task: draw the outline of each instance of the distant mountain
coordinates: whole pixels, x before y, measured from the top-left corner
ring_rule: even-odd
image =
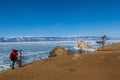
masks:
[[[0,37],[0,42],[32,42],[45,41],[76,41],[81,39],[84,40],[99,40],[100,38],[101,37],[93,36],[85,36],[81,37]]]

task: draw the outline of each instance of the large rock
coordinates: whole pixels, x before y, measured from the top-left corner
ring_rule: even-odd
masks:
[[[61,56],[68,55],[72,55],[74,53],[70,50],[67,50],[64,48],[60,46],[55,47],[52,51],[49,52],[49,57]]]
[[[87,49],[88,48],[92,48],[92,46],[82,40],[78,41],[75,45],[76,48],[82,48]]]

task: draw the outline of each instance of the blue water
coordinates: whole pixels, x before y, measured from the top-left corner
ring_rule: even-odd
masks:
[[[47,58],[48,56],[49,51],[53,49],[54,47],[58,46],[62,46],[66,48],[67,49],[69,49],[73,51],[74,52],[76,52],[76,50],[74,50],[75,41],[45,41],[43,42],[1,42],[0,45],[0,72],[1,70],[5,70],[9,68],[10,68],[11,62],[9,58],[9,54],[10,54],[12,49],[14,48],[18,50],[22,49],[23,63],[25,63],[32,62],[32,61],[44,58]],[[99,45],[94,42],[96,41],[85,41],[87,42],[93,46],[96,47]],[[110,41],[109,43],[111,43]]]

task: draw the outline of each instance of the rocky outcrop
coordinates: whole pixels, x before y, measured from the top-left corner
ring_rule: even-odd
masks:
[[[75,45],[76,48],[87,48],[85,49],[89,48],[92,48],[92,46],[91,46],[87,43],[82,40],[78,41]]]
[[[61,56],[68,55],[72,55],[74,53],[70,50],[67,50],[64,48],[60,46],[55,47],[53,50],[52,49],[49,53],[49,57]]]

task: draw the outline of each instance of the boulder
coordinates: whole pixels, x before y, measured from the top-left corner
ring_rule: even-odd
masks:
[[[74,53],[70,50],[68,50],[60,46],[55,47],[53,50],[52,49],[49,53],[49,57],[61,56],[68,55],[72,55]]]
[[[92,48],[92,46],[82,40],[78,41],[75,45],[76,48],[82,48],[87,49],[88,48]]]

